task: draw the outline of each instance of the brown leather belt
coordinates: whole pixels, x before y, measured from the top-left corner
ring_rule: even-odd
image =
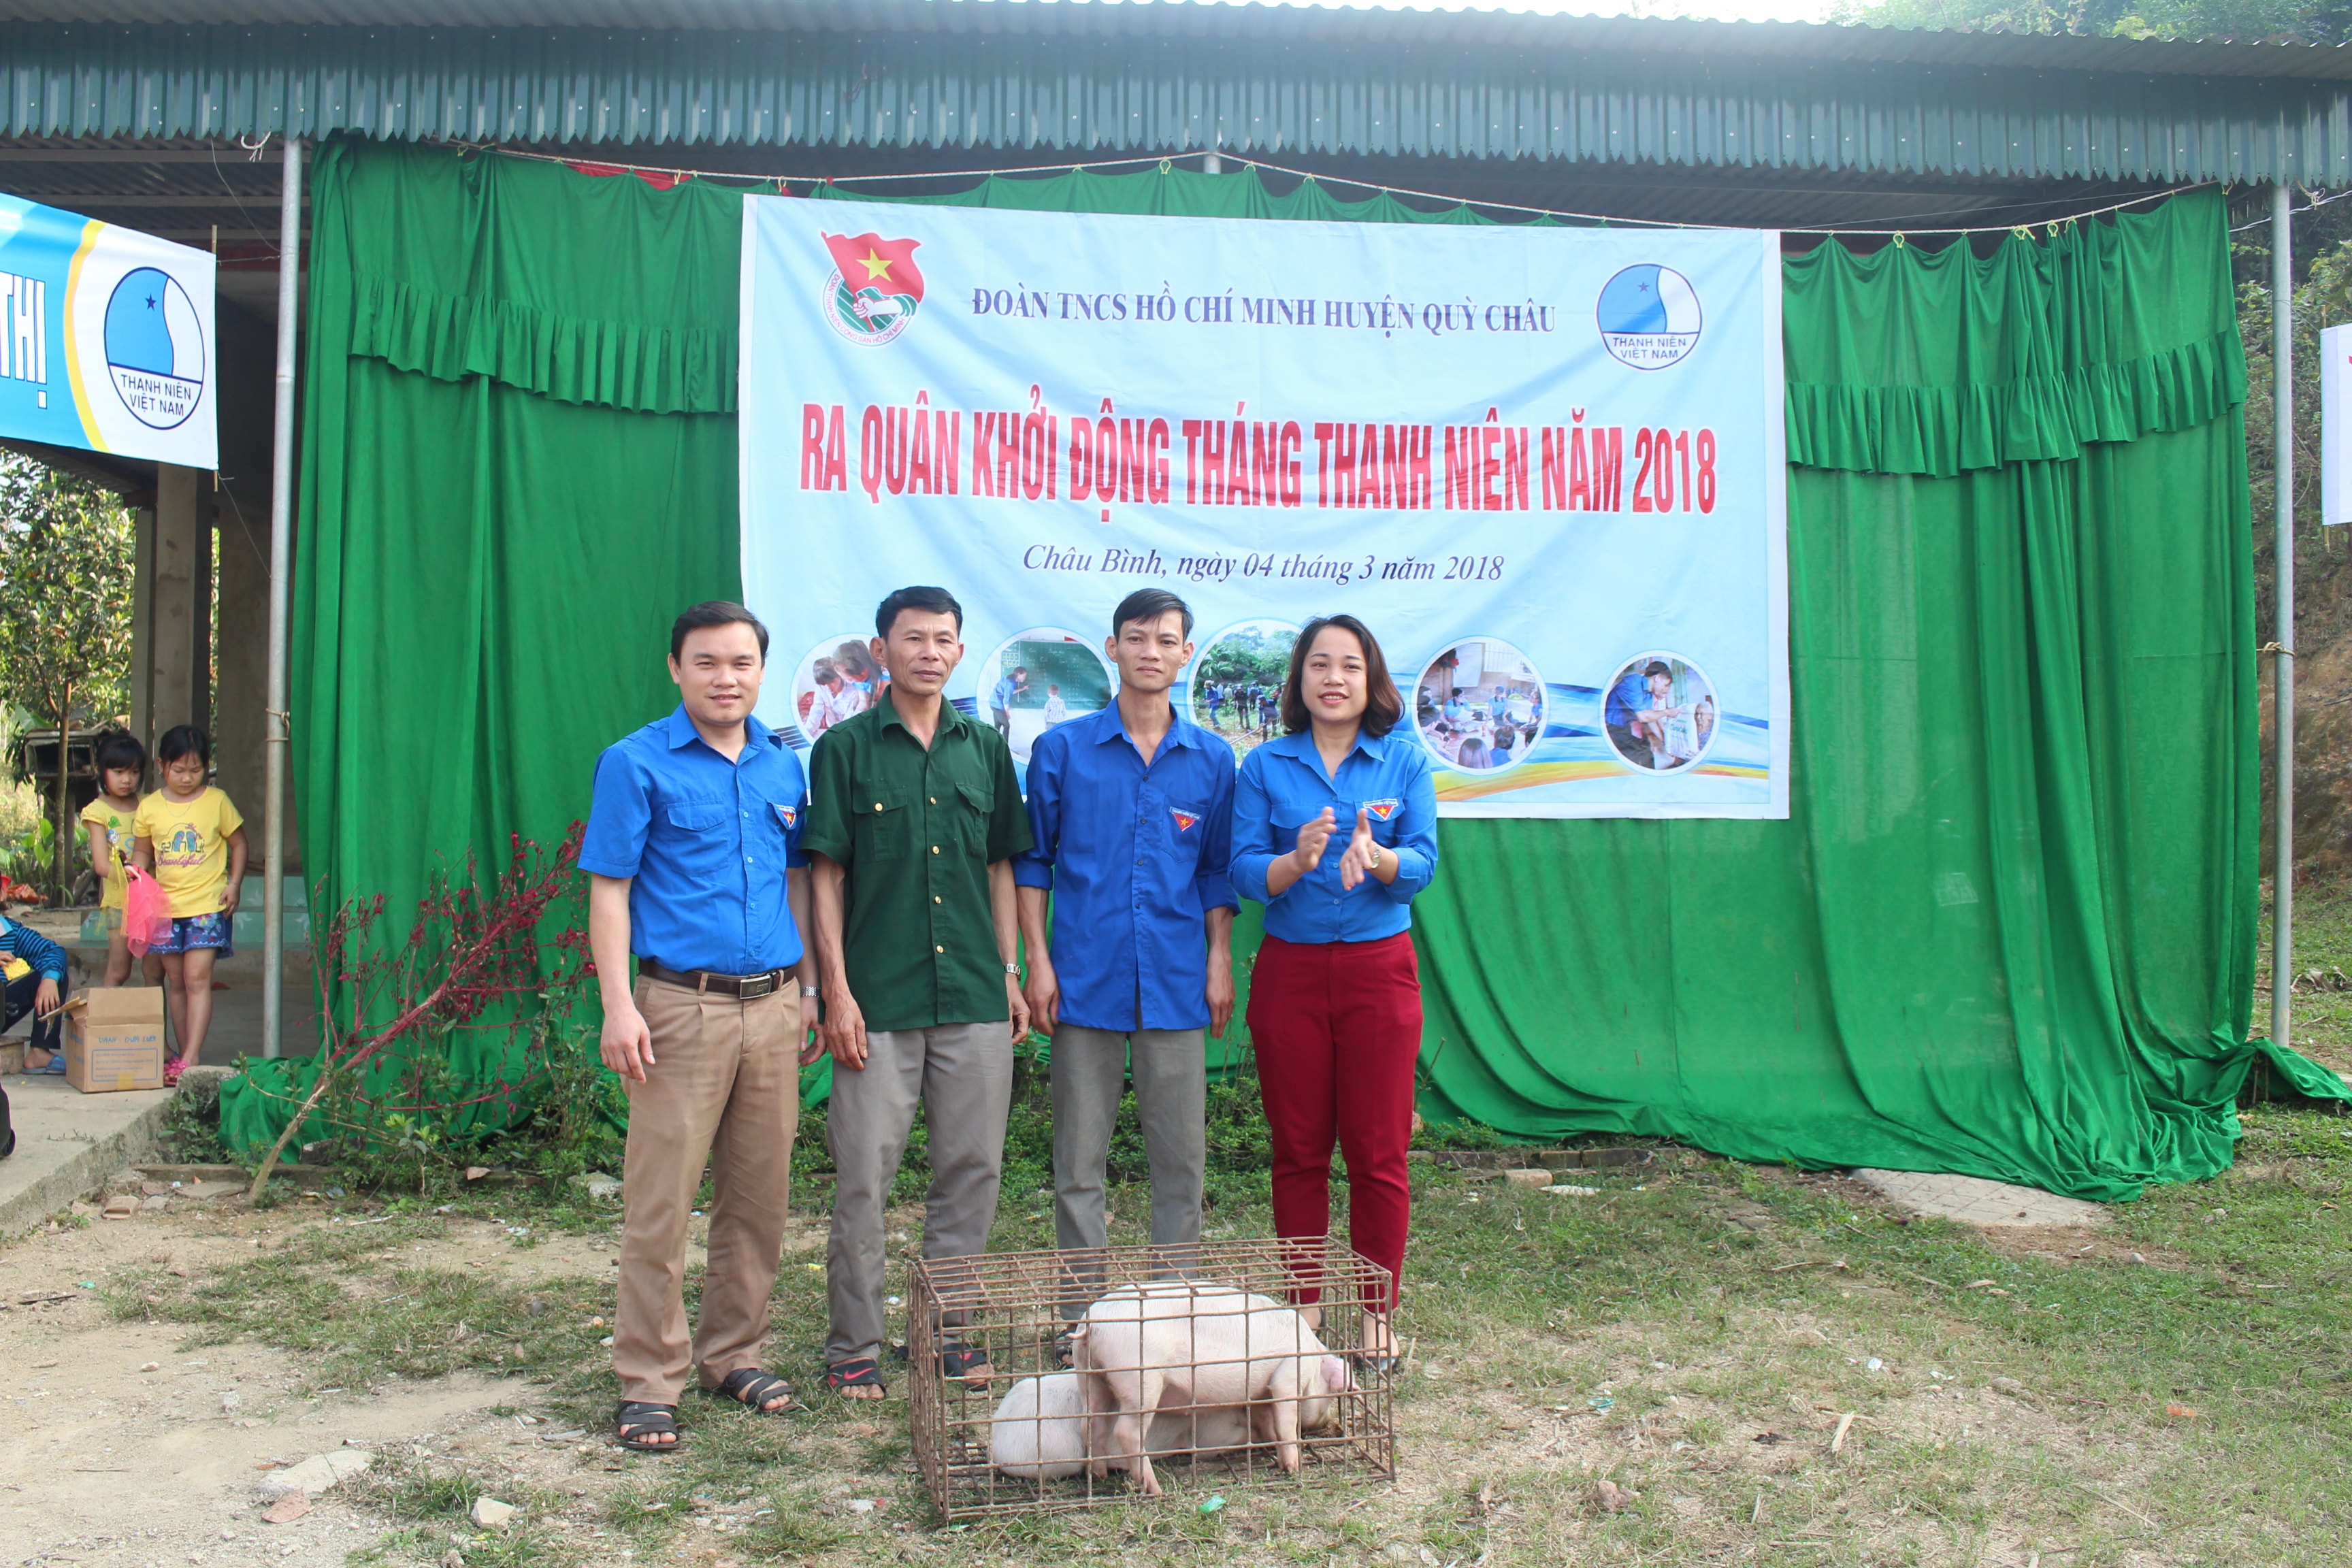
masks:
[[[750,1001],[780,992],[793,972],[781,969],[750,975],[730,975],[704,971],[678,971],[649,960],[640,959],[638,966],[640,975],[699,993],[716,994]]]

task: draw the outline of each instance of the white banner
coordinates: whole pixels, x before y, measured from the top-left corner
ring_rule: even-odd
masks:
[[[740,453],[744,589],[794,664],[767,683],[761,716],[801,744],[882,689],[865,648],[876,602],[897,585],[938,583],[965,605],[967,653],[949,696],[992,718],[1001,691],[1016,760],[1045,728],[1108,702],[1112,676],[1099,651],[1117,602],[1147,584],[1181,594],[1200,620],[1181,700],[1242,752],[1279,731],[1275,699],[1297,627],[1315,615],[1352,612],[1379,636],[1405,703],[1404,729],[1438,761],[1441,811],[1450,816],[1786,817],[1789,734],[1779,243],[1777,233],[1332,224],[1034,213],[754,197],[745,199]]]
[[[2322,523],[2326,526],[2352,522],[2352,325],[2325,328],[2320,334],[2320,383],[2322,397]]]

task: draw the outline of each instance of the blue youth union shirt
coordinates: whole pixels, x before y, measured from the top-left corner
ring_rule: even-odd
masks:
[[[1076,1026],[1109,1030],[1204,1028],[1207,1025],[1205,914],[1212,908],[1238,908],[1228,874],[1235,765],[1229,745],[1179,715],[1148,767],[1125,732],[1116,704],[1048,731],[1034,746],[1027,770],[1027,805],[1035,847],[1013,862],[1016,883],[1054,891],[1052,955],[1062,990],[1061,1017]]]
[[[1394,732],[1378,739],[1360,733],[1334,778],[1327,774],[1309,731],[1286,735],[1250,751],[1241,770],[1234,798],[1233,880],[1238,895],[1265,904],[1265,929],[1269,935],[1297,943],[1375,941],[1402,933],[1411,928],[1410,902],[1433,879],[1438,858],[1434,784],[1429,759],[1421,746]],[[1276,859],[1295,850],[1298,830],[1328,806],[1335,816],[1333,832],[1317,868],[1272,899],[1268,896],[1267,870]],[[1369,814],[1375,841],[1397,858],[1397,874],[1392,884],[1370,876],[1351,890],[1342,890],[1339,867],[1354,830],[1359,808]]]
[[[1604,723],[1622,728],[1630,728],[1636,714],[1653,708],[1654,697],[1645,676],[1637,670],[1627,673],[1612,689],[1605,704]]]
[[[733,763],[702,740],[682,706],[604,750],[596,766],[592,809],[578,864],[591,874],[634,879],[630,892],[631,943],[635,954],[675,969],[748,975],[796,964],[803,948],[785,897],[785,870],[807,864],[799,847],[807,799],[806,776],[800,758],[756,718],[746,720],[746,744]]]

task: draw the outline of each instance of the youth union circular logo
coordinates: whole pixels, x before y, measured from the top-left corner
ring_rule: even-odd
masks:
[[[1595,310],[1603,347],[1618,361],[1638,370],[1662,369],[1680,362],[1695,349],[1703,330],[1699,300],[1687,279],[1675,269],[1655,264],[1641,264],[1622,268],[1603,286]]]
[[[152,267],[136,268],[124,276],[110,298],[104,317],[103,347],[112,383],[126,408],[143,424],[159,430],[181,426],[194,411],[203,392],[205,355],[203,331],[195,307],[182,284],[164,272]]]
[[[895,340],[912,321],[923,299],[924,280],[912,255],[922,242],[908,238],[887,239],[871,232],[853,237],[820,234],[835,266],[824,285],[826,317],[837,333],[864,346],[878,346]]]

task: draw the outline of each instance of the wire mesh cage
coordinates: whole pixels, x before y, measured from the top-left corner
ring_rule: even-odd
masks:
[[[1386,1301],[1388,1273],[1344,1246],[1266,1240],[1204,1242],[1183,1247],[1121,1247],[1086,1251],[1005,1253],[919,1261],[910,1279],[908,1334],[914,1453],[933,1502],[946,1519],[1079,1509],[1164,1492],[1220,1491],[1242,1486],[1349,1481],[1395,1475],[1392,1344],[1364,1353],[1364,1307]]]

